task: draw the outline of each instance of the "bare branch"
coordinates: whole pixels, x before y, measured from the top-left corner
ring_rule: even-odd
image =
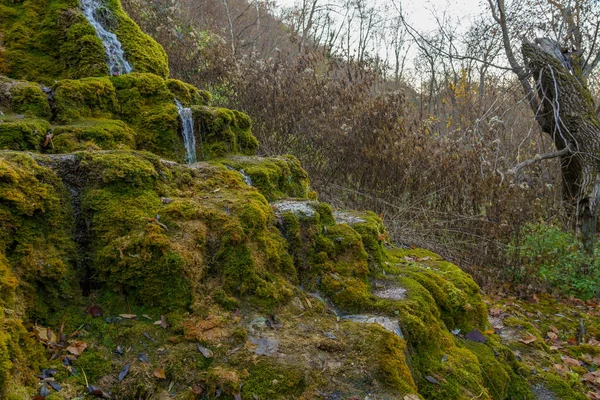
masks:
[[[544,160],[551,159],[559,157],[566,155],[571,151],[569,147],[564,148],[555,152],[538,155],[532,159],[529,159],[517,165],[507,172],[511,174],[516,175],[524,168],[530,165],[540,162]]]

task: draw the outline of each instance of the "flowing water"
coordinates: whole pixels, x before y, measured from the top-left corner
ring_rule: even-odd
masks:
[[[194,133],[194,126],[192,112],[190,108],[186,108],[178,101],[180,100],[175,100],[179,115],[181,119],[182,123],[182,135],[184,140],[184,144],[186,151],[186,160],[189,165],[197,161],[196,154],[196,143]]]
[[[105,48],[107,57],[107,64],[110,70],[110,75],[119,75],[132,72],[132,67],[125,59],[125,55],[120,42],[115,34],[107,30],[101,23],[98,18],[99,13],[106,8],[100,0],[81,0],[81,8],[84,15],[88,21],[94,28],[98,37],[100,38]]]

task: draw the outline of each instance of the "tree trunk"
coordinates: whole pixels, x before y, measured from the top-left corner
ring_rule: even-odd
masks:
[[[536,39],[536,43],[526,42],[522,43],[522,52],[527,66],[535,81],[539,107],[536,114],[536,119],[543,131],[552,137],[557,150],[569,149],[561,158],[564,196],[566,201],[573,206],[577,228],[581,236],[585,251],[589,254],[593,254],[594,243],[600,196],[600,122],[595,112],[594,102],[585,82],[579,73],[578,60],[567,53],[562,52],[557,42],[549,39]]]

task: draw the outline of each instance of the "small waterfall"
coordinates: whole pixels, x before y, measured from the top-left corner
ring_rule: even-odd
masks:
[[[238,171],[241,174],[244,181],[248,186],[253,186],[252,180],[250,176],[246,174],[244,170],[242,169]]]
[[[124,51],[122,50],[120,42],[115,34],[105,29],[97,18],[97,15],[104,6],[101,2],[101,0],[81,0],[81,8],[84,15],[88,21],[95,29],[97,35],[101,40],[105,48],[107,57],[107,64],[110,70],[110,75],[120,75],[125,73],[129,73],[133,70],[131,66],[125,59]]]
[[[180,101],[176,99],[175,101],[178,111],[180,117],[182,122],[182,135],[184,140],[184,144],[186,151],[186,160],[189,164],[197,162],[196,155],[196,143],[194,133],[194,126],[192,112],[190,108],[184,108]]]

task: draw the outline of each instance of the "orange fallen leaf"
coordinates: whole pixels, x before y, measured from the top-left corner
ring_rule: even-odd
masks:
[[[567,339],[567,343],[572,345],[576,345],[577,344],[577,340],[573,337],[571,337]]]
[[[152,376],[158,379],[166,379],[166,377],[165,373],[163,369],[155,369],[152,374]]]
[[[489,330],[485,330],[483,333],[486,335],[494,334],[495,332],[495,330],[493,329],[487,329]]]
[[[83,352],[87,347],[88,346],[86,342],[80,341],[75,341],[70,343],[66,350],[73,355],[78,356],[82,354]]]

